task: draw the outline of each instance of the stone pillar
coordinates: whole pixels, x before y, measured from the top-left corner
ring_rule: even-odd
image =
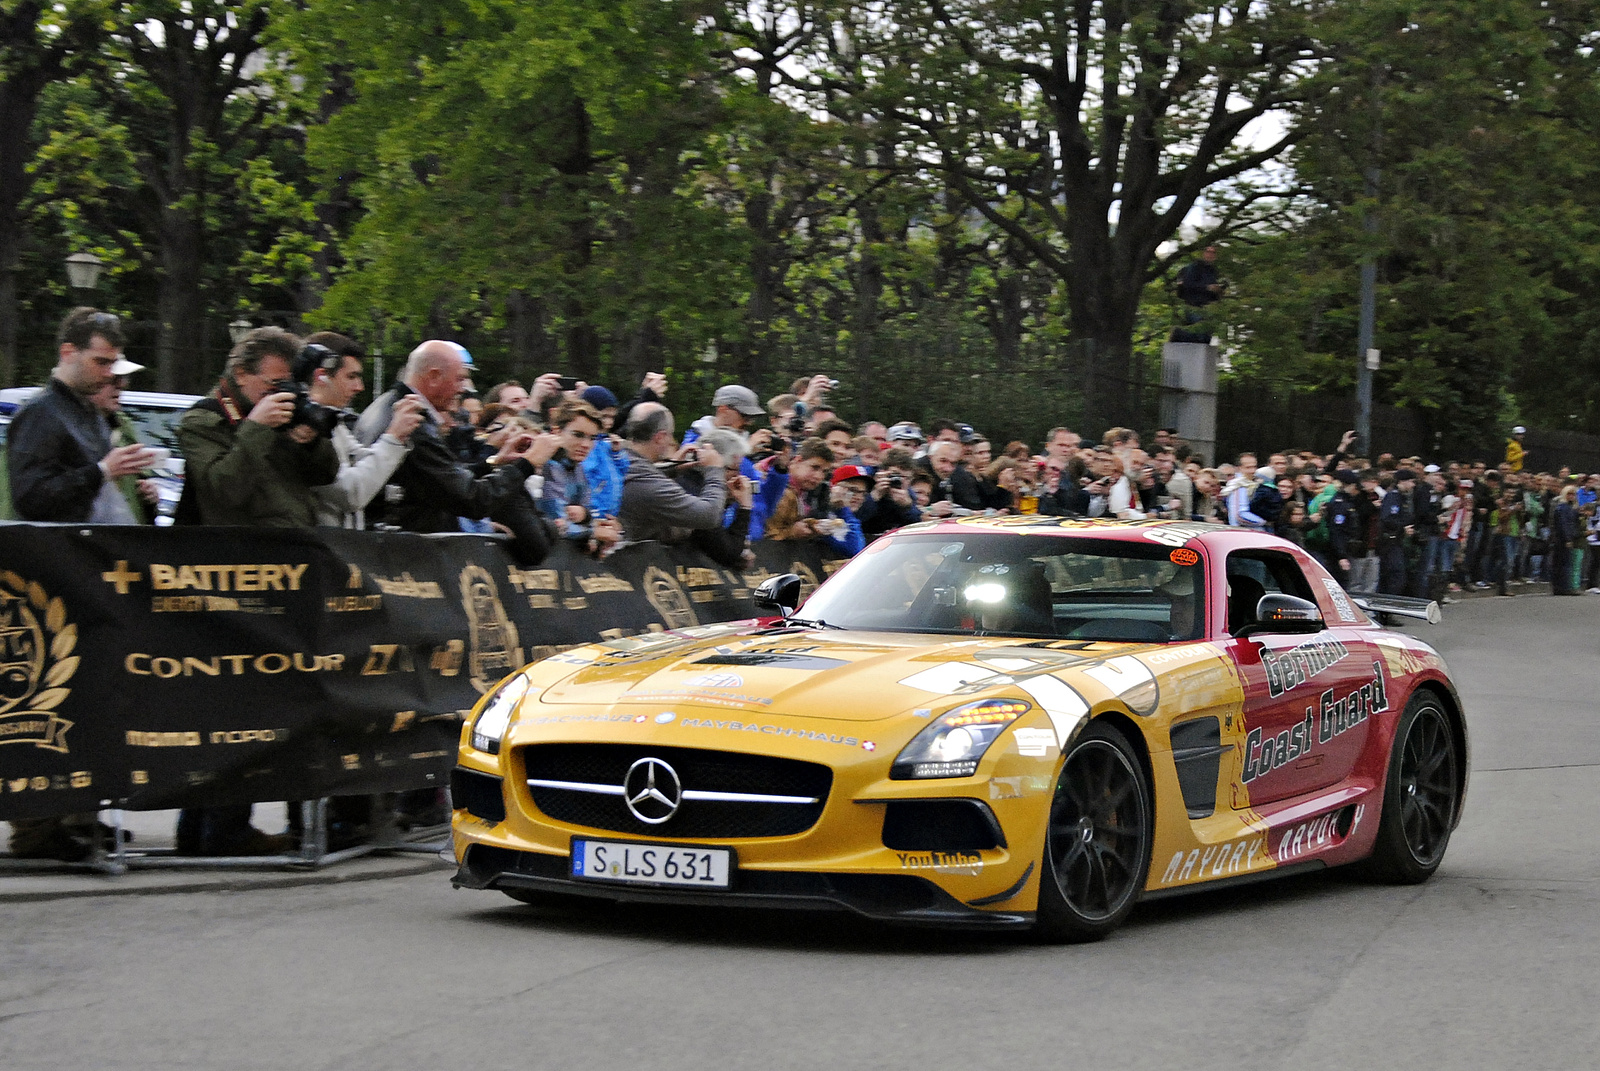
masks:
[[[1176,428],[1179,434],[1208,466],[1215,463],[1219,347],[1202,343],[1167,342],[1162,348],[1162,393],[1160,409],[1161,426]]]

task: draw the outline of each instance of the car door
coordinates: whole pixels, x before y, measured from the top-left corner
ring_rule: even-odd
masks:
[[[1246,738],[1236,762],[1236,806],[1251,806],[1289,799],[1332,786],[1349,776],[1366,740],[1370,713],[1387,708],[1387,682],[1374,667],[1374,651],[1358,629],[1335,623],[1320,632],[1300,635],[1259,633],[1227,640],[1244,690],[1243,708]],[[1230,553],[1225,566],[1232,594],[1229,601],[1252,604],[1262,594],[1281,593],[1316,602],[1312,589],[1297,560],[1285,551],[1253,549]],[[1230,619],[1230,630],[1240,622]]]

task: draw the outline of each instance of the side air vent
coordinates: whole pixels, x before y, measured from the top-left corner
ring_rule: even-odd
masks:
[[[1172,726],[1170,733],[1171,749],[1181,792],[1189,819],[1206,818],[1214,813],[1219,780],[1221,756],[1232,748],[1231,744],[1221,744],[1219,718],[1210,716],[1186,721]]]

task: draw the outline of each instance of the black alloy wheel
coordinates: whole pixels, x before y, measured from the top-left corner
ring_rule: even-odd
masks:
[[[1456,817],[1460,786],[1458,744],[1446,714],[1431,693],[1420,693],[1407,705],[1393,744],[1381,819],[1373,853],[1365,866],[1370,875],[1384,881],[1403,884],[1423,882],[1437,869],[1444,855]]]
[[[1141,763],[1123,734],[1107,724],[1092,724],[1071,747],[1058,777],[1046,834],[1037,919],[1038,935],[1051,941],[1087,941],[1101,939],[1121,924],[1135,904],[1146,880],[1152,843],[1152,811],[1149,792]]]

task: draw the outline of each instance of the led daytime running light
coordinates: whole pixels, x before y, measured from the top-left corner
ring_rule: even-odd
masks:
[[[1030,704],[1020,702],[1000,701],[986,701],[979,709],[966,713],[959,713],[969,708],[959,708],[940,719],[941,723],[950,727],[985,724],[1008,723],[1019,717],[1030,709]]]

